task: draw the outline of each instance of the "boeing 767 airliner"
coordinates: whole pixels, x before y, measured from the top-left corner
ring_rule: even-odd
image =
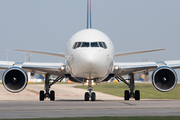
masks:
[[[135,100],[140,100],[140,94],[139,90],[135,90],[134,79],[134,74],[140,72],[149,73],[147,72],[153,71],[152,78],[152,83],[154,87],[158,90],[162,92],[167,92],[173,89],[176,85],[178,80],[176,72],[172,69],[180,68],[180,60],[155,62],[122,62],[124,63],[114,61],[115,57],[118,57],[126,55],[142,53],[163,50],[165,49],[158,49],[141,51],[126,53],[121,53],[115,54],[113,43],[107,35],[100,31],[92,28],[91,23],[91,0],[87,0],[87,29],[82,30],[74,34],[67,43],[66,50],[65,54],[60,54],[43,52],[23,50],[19,50],[15,49],[15,51],[19,51],[35,53],[43,54],[61,57],[65,57],[65,64],[61,63],[45,63],[23,62],[0,61],[0,69],[6,70],[3,75],[2,81],[5,88],[9,91],[15,93],[22,91],[26,86],[28,82],[27,72],[30,72],[32,76],[35,73],[45,74],[45,86],[43,91],[40,91],[39,97],[40,101],[44,101],[45,98],[49,98],[51,101],[55,101],[55,93],[52,89],[50,92],[50,87],[57,82],[61,82],[65,77],[74,82],[83,83],[88,82],[88,92],[85,93],[84,97],[85,101],[90,101],[88,100],[95,101],[96,99],[96,95],[92,88],[92,81],[97,83],[102,82],[108,81],[113,77],[119,81],[123,82],[129,86],[129,90],[125,90],[124,96],[124,100],[129,100],[129,98],[135,98]],[[54,80],[49,79],[51,75],[58,77]],[[129,75],[129,79],[122,78],[125,75]]]

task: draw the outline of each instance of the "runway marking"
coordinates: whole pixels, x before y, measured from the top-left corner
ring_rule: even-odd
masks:
[[[119,102],[125,104],[129,106],[138,106],[136,104],[126,103],[128,102],[123,102],[120,100],[104,100],[101,102]]]
[[[40,94],[36,94],[24,93],[7,93],[7,95],[18,95],[31,96],[38,96]],[[71,94],[73,95],[67,94],[57,94],[54,96],[78,96],[80,95],[75,95]]]
[[[136,106],[136,104],[133,104],[125,102],[121,102],[121,103],[131,106]]]
[[[33,93],[34,94],[26,93],[7,93],[7,95],[22,95],[33,96],[37,95],[35,96],[39,95],[39,92],[35,91],[36,90],[26,89],[28,91]],[[80,95],[72,94],[55,94],[55,96],[78,96]]]
[[[7,95],[21,95],[34,96],[38,94],[34,94],[24,93],[7,93]]]
[[[1,111],[44,111],[57,110],[55,111],[61,110],[65,110],[63,111],[70,110],[105,110],[120,109],[180,109],[180,107],[154,107],[150,108],[71,108],[57,109],[18,109],[4,110],[0,110]],[[179,113],[178,111],[177,113]]]
[[[35,91],[36,90],[27,89],[26,90],[36,94],[39,95],[39,92]]]

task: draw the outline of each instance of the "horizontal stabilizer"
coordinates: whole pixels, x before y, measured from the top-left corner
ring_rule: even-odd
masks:
[[[128,55],[137,54],[142,53],[151,52],[158,51],[165,50],[165,48],[161,49],[155,49],[142,51],[129,52],[125,53],[119,53],[115,54],[115,58],[116,57]]]
[[[35,53],[49,55],[61,57],[65,57],[65,54],[63,53],[59,54],[61,53],[51,53],[47,52],[33,51],[24,50],[12,49],[15,51],[27,52],[31,53]]]

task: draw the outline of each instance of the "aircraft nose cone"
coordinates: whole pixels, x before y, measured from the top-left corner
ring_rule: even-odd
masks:
[[[96,67],[98,64],[96,54],[97,56],[98,52],[99,51],[91,49],[89,50],[84,50],[81,55],[82,59],[81,58],[81,63],[84,67],[88,69],[92,69]]]

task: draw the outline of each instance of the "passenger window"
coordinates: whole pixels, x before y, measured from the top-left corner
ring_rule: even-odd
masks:
[[[89,42],[83,42],[81,47],[89,47]]]
[[[98,43],[96,42],[92,42],[91,45],[91,47],[99,47]]]

